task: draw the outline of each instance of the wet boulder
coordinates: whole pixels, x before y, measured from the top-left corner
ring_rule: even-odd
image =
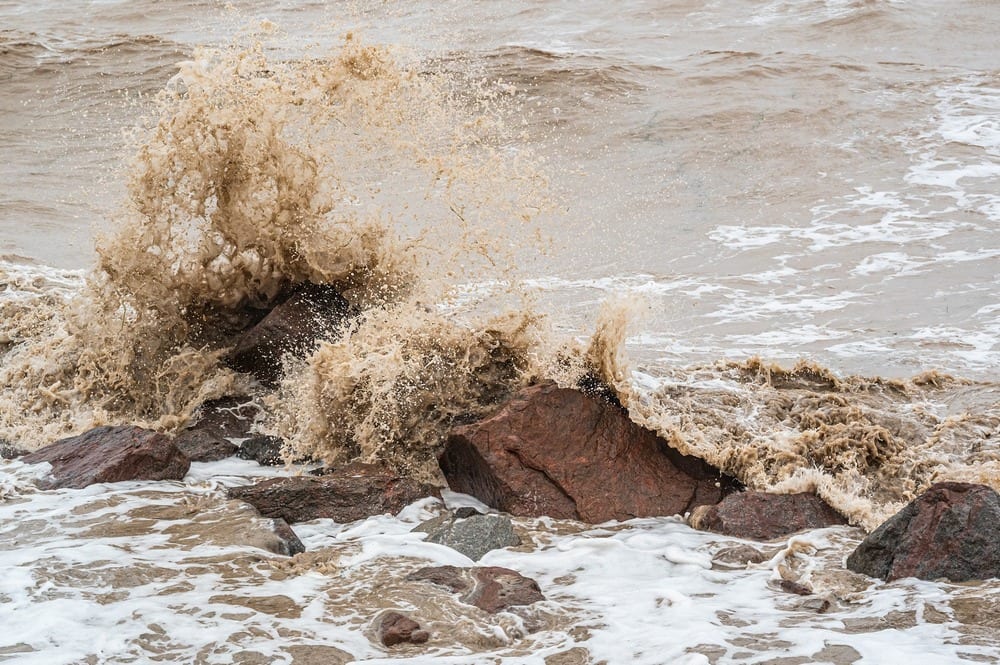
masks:
[[[847,520],[814,493],[776,494],[754,491],[732,493],[716,505],[698,507],[692,512],[689,521],[692,527],[735,537],[763,541],[781,538],[800,531],[845,524]]]
[[[342,328],[351,314],[351,309],[348,303],[336,289],[328,285],[303,284],[286,299],[277,305],[260,321],[239,336],[227,357],[227,363],[234,370],[251,374],[265,386],[275,387],[280,379],[283,355],[289,353],[299,356],[307,355],[320,338],[334,334]]]
[[[46,489],[69,488],[82,488],[93,484],[137,480],[181,480],[190,468],[190,461],[166,435],[134,426],[104,426],[89,431],[81,435],[61,440],[21,458],[26,463],[50,462],[52,468],[51,477],[41,484]]]
[[[397,612],[387,612],[377,620],[377,635],[384,646],[391,647],[403,643],[421,644],[427,642],[429,638],[429,633],[421,628],[417,622]]]
[[[195,421],[188,429],[205,431],[222,438],[243,438],[247,437],[259,413],[259,407],[248,397],[228,396],[221,398],[207,401],[200,406],[196,414]]]
[[[277,466],[284,463],[282,452],[284,440],[279,437],[264,435],[253,435],[242,443],[237,453],[238,458],[255,461],[262,466]]]
[[[736,482],[701,460],[679,453],[653,432],[632,422],[624,410],[603,399],[596,399],[578,390],[560,388],[552,383],[544,383],[521,390],[489,418],[453,429],[438,462],[452,489],[471,495],[499,510],[518,516],[548,516],[596,523],[640,517],[671,515],[687,512],[698,505],[717,503]]]
[[[357,464],[333,470],[326,475],[273,478],[249,486],[229,488],[228,497],[251,503],[264,516],[283,519],[290,524],[320,518],[328,518],[343,523],[387,513],[395,514],[414,501],[430,496],[440,497],[439,491],[432,486],[399,476],[379,466]]]
[[[305,552],[306,548],[294,531],[284,519],[278,518],[274,518],[271,524],[273,533],[277,536],[277,546],[275,549],[276,553],[288,556],[293,556],[299,553]]]
[[[501,548],[520,545],[522,540],[514,533],[512,521],[504,515],[484,515],[474,511],[472,515],[460,517],[456,514],[449,514],[424,522],[411,531],[428,533],[425,541],[445,545],[477,561],[489,551]]]
[[[956,482],[942,482],[934,485],[869,534],[847,559],[847,567],[856,572],[890,581],[906,577],[934,580],[944,578],[956,582],[1000,577],[1000,494],[985,485]]]
[[[239,448],[227,439],[208,429],[192,428],[183,430],[174,436],[173,443],[191,462],[209,462],[216,461],[233,456]]]
[[[530,578],[525,577],[513,570],[500,567],[478,567],[464,568],[452,566],[437,566],[419,569],[407,576],[407,580],[428,582],[448,589],[453,593],[460,594],[459,600],[464,603],[475,606],[484,611],[493,614],[517,606],[526,606],[545,599],[537,583]]]

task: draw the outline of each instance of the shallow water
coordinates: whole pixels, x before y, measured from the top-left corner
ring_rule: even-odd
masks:
[[[292,366],[278,393],[258,396],[270,414],[261,427],[285,435],[299,451],[331,460],[360,455],[433,477],[433,454],[450,420],[490,408],[493,399],[534,376],[554,373],[565,382],[589,363],[627,396],[631,417],[756,488],[815,489],[859,527],[871,529],[933,481],[949,479],[1000,485],[1000,241],[1000,51],[993,32],[1000,10],[983,2],[878,1],[469,3],[121,2],[0,4],[0,309],[0,437],[31,449],[95,425],[128,421],[173,430],[205,399],[255,388],[219,365],[238,306],[266,303],[290,281],[336,282],[366,314],[355,330]],[[665,518],[603,527],[523,521],[518,526],[535,546],[486,558],[536,577],[551,601],[528,617],[470,618],[448,598],[425,599],[399,581],[412,567],[457,556],[405,534],[433,504],[355,525],[311,524],[301,528],[312,553],[289,565],[246,542],[247,533],[210,537],[226,523],[254,521],[221,499],[221,487],[257,469],[205,466],[180,484],[36,493],[17,463],[6,463],[1,491],[9,569],[5,622],[17,622],[6,657],[19,662],[305,662],[321,658],[389,659],[364,631],[387,600],[418,609],[440,640],[404,655],[439,662],[713,662],[879,662],[890,648],[917,662],[987,662],[999,656],[995,584],[868,583],[839,569],[861,530],[829,529],[775,545],[769,564],[723,571],[714,556],[734,543]],[[820,613],[772,587],[782,575],[812,584],[832,605]]]

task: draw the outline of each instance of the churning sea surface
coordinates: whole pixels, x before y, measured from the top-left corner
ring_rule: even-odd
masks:
[[[83,291],[101,237],[120,233],[126,200],[137,201],[133,155],[161,111],[156,94],[196,80],[220,76],[202,50],[262,39],[271,62],[308,62],[358,39],[441,87],[458,108],[491,103],[500,158],[530,163],[535,234],[506,240],[520,282],[557,335],[585,339],[608,302],[631,312],[622,348],[631,416],[759,489],[816,489],[853,523],[757,546],[764,563],[731,566],[725,553],[745,541],[692,530],[679,515],[592,526],[544,519],[515,521],[525,546],[489,553],[482,564],[506,566],[537,579],[548,600],[524,614],[488,616],[402,583],[407,573],[428,564],[472,565],[466,558],[409,530],[446,507],[430,498],[390,516],[345,525],[319,519],[296,527],[309,552],[292,561],[249,545],[264,523],[224,497],[226,487],[276,473],[238,460],[195,465],[184,482],[99,485],[82,490],[37,491],[38,470],[12,460],[0,466],[0,662],[33,663],[699,663],[956,663],[1000,660],[1000,583],[876,582],[843,570],[843,559],[868,531],[937,479],[966,480],[1000,486],[1000,17],[1000,3],[980,0],[846,0],[554,2],[217,2],[206,0],[0,1],[0,303],[53,307]],[[385,210],[418,227],[423,203],[409,191],[370,183],[372,152],[339,155],[336,197],[376,218]],[[370,622],[384,609],[402,609],[433,633],[428,645],[384,649],[373,636]],[[45,326],[37,322],[3,330],[0,348],[9,367],[67,362],[60,345],[49,359],[20,352]],[[481,311],[512,279],[463,271],[451,288]],[[517,196],[472,188],[466,207],[450,206],[455,218],[475,226],[474,209]],[[370,117],[393,103],[370,107],[356,128],[346,102],[337,137],[385,130]],[[65,378],[47,384],[34,415],[56,413]],[[853,439],[878,430],[881,450],[862,459]],[[807,584],[816,595],[805,599],[780,591],[781,579]],[[142,204],[182,223],[183,204]],[[8,370],[3,380],[33,381],[38,372]],[[319,103],[303,89],[288,109]],[[3,431],[19,431],[8,399]],[[147,180],[160,163],[141,150]],[[476,501],[445,492],[451,507]]]

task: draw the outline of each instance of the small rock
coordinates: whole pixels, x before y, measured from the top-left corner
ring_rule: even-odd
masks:
[[[466,518],[459,518],[455,515],[447,515],[427,521],[415,527],[413,531],[429,533],[425,541],[445,545],[463,554],[476,561],[488,552],[492,550],[521,544],[521,539],[514,533],[512,521],[504,515],[482,515],[477,512]]]
[[[846,524],[846,520],[831,507],[814,493],[776,494],[754,491],[745,491],[729,495],[716,505],[699,507],[692,512],[688,522],[695,528],[737,537],[763,541],[781,538],[799,531]]]
[[[207,462],[216,461],[230,457],[236,453],[238,447],[228,440],[209,430],[196,428],[183,430],[173,438],[174,445],[193,462]]]
[[[699,459],[681,454],[653,432],[632,422],[623,410],[602,398],[591,397],[578,390],[560,388],[548,382],[519,391],[493,415],[481,421],[453,429],[438,461],[451,489],[468,494],[497,509],[518,516],[569,518],[591,523],[684,513],[697,505],[717,503],[736,482]]]
[[[463,568],[452,566],[439,566],[423,568],[407,576],[408,581],[424,581],[447,588],[454,593],[459,593],[461,602],[475,606],[488,613],[496,613],[514,606],[523,606],[545,600],[536,582],[510,569],[499,567],[483,567]]]
[[[284,519],[277,518],[272,520],[272,530],[279,539],[279,545],[276,553],[291,556],[307,551],[305,547],[294,531]]]
[[[336,289],[328,285],[303,284],[283,302],[277,305],[259,322],[241,335],[227,358],[228,365],[236,371],[250,373],[263,384],[270,387],[276,386],[280,378],[283,354],[288,353],[303,357],[321,337],[333,335],[343,327],[352,311],[349,304]]]
[[[453,516],[459,519],[463,519],[475,516],[484,514],[475,508],[470,506],[465,506],[457,509],[453,512]]]
[[[780,590],[787,593],[804,596],[812,595],[812,590],[808,587],[800,583],[785,579],[781,579],[777,585]]]
[[[9,460],[19,458],[29,453],[27,451],[20,449],[5,441],[0,441],[0,459],[4,459]]]
[[[440,497],[437,489],[432,486],[399,476],[380,467],[367,465],[352,465],[339,471],[335,468],[327,475],[272,478],[250,486],[229,488],[228,497],[245,501],[255,506],[262,515],[269,517],[281,517],[290,524],[320,518],[329,518],[341,523],[349,522],[384,513],[397,513],[407,505],[419,499],[430,496]]]
[[[49,462],[52,466],[51,479],[40,483],[44,489],[81,488],[94,484],[136,480],[181,480],[186,474],[190,465],[188,458],[163,434],[133,426],[105,426],[96,428],[78,436],[63,439],[37,451],[24,456],[22,460],[27,463]]]
[[[715,553],[713,557],[713,563],[717,563],[727,568],[746,568],[748,564],[758,564],[768,560],[770,557],[765,553],[749,545],[744,544],[722,549]]]
[[[284,464],[282,449],[285,441],[279,437],[264,435],[255,435],[244,441],[239,448],[237,456],[242,459],[257,461],[261,466],[276,466]]]
[[[954,482],[942,482],[934,485],[868,535],[847,560],[847,567],[852,571],[890,581],[905,577],[933,580],[944,578],[954,582],[1000,577],[1000,495],[987,485]]]
[[[419,624],[411,619],[397,612],[388,612],[382,616],[378,623],[377,633],[381,642],[388,648],[404,642],[419,644],[427,642],[429,638],[429,633],[421,628]]]

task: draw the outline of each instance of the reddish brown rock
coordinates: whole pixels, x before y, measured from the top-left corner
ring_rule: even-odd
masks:
[[[545,599],[536,582],[510,569],[499,567],[485,567],[463,568],[452,566],[425,567],[408,575],[407,579],[414,581],[424,581],[447,588],[454,593],[459,593],[461,602],[473,605],[489,613],[496,613],[511,607],[528,605]]]
[[[91,430],[81,435],[61,440],[21,458],[26,463],[49,462],[52,466],[51,478],[41,484],[46,488],[82,488],[93,484],[137,480],[181,480],[186,474],[191,463],[166,435],[132,426],[105,427]]]
[[[846,524],[846,520],[815,493],[775,494],[753,491],[730,494],[717,505],[700,507],[691,514],[690,523],[695,528],[743,538],[764,541],[783,537],[799,531]]]
[[[228,492],[230,498],[240,499],[254,505],[262,515],[275,518],[280,517],[290,524],[320,518],[329,518],[341,523],[353,521],[384,513],[396,513],[412,502],[428,496],[439,496],[439,491],[432,486],[401,477],[377,466],[352,465],[341,470],[333,470],[328,475],[272,478],[250,486],[231,488]]]
[[[181,431],[173,439],[174,445],[193,462],[208,462],[221,460],[234,455],[239,448],[228,440],[207,429],[194,428]]]
[[[682,513],[699,505],[717,503],[734,482],[701,460],[680,454],[654,433],[632,422],[623,410],[604,400],[592,398],[577,390],[563,389],[547,382],[519,392],[488,419],[454,429],[438,462],[452,489],[472,495],[495,508],[519,516],[542,516],[575,519],[592,523]]]
[[[890,581],[906,577],[934,580],[944,578],[956,582],[1000,577],[1000,495],[989,486],[956,482],[943,482],[933,486],[868,535],[847,560],[847,567],[853,571]]]
[[[258,323],[242,334],[237,340],[227,359],[229,366],[238,371],[253,374],[262,384],[274,387],[280,378],[282,356],[286,353],[301,355],[308,353],[317,340],[325,335],[332,335],[342,327],[350,314],[349,304],[333,287],[325,285],[304,284],[284,301],[276,306]]]
[[[380,618],[377,631],[381,642],[388,648],[404,642],[418,644],[427,642],[429,638],[429,633],[421,628],[419,624],[411,619],[397,612],[388,612]]]

